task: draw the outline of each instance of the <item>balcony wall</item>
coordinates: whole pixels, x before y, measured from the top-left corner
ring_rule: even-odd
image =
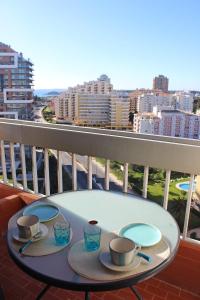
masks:
[[[199,162],[200,152],[200,141],[196,140],[180,139],[167,137],[136,134],[126,132],[87,128],[64,125],[57,125],[43,124],[24,121],[9,120],[1,119],[0,124],[1,156],[1,163],[4,183],[8,185],[7,173],[5,165],[5,143],[10,143],[10,152],[12,171],[12,183],[14,188],[18,187],[19,185],[16,179],[15,160],[15,143],[20,147],[23,181],[22,189],[27,192],[27,178],[24,145],[29,145],[32,147],[33,185],[33,193],[38,194],[38,179],[36,157],[36,147],[42,148],[44,153],[45,172],[45,194],[49,196],[50,192],[48,153],[49,149],[56,150],[58,162],[58,191],[63,192],[62,179],[62,162],[60,154],[62,151],[70,153],[72,161],[72,186],[73,190],[77,190],[77,154],[87,156],[88,165],[87,170],[88,184],[88,188],[92,189],[92,157],[101,157],[106,159],[105,172],[105,189],[109,191],[109,166],[110,160],[116,160],[124,163],[124,168],[123,191],[128,193],[128,163],[136,164],[144,166],[143,197],[147,197],[147,191],[149,167],[159,168],[166,170],[166,177],[163,198],[163,208],[168,209],[168,197],[170,178],[170,174],[172,170],[191,174],[190,187],[188,194],[184,225],[181,245],[178,253],[174,261],[166,270],[159,274],[158,278],[182,288],[200,295],[199,279],[200,277],[200,265],[199,261],[200,253],[200,243],[192,239],[187,236],[192,194],[192,188],[194,180],[194,176],[200,174],[200,166]]]

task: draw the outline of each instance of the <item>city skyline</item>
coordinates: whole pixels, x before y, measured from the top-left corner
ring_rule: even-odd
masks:
[[[36,1],[28,3],[24,0],[18,6],[18,1],[14,0],[1,3],[2,14],[0,21],[1,28],[5,28],[0,35],[0,41],[9,45],[17,51],[22,51],[27,58],[29,57],[34,64],[35,89],[43,89],[66,88],[92,80],[104,73],[110,77],[116,89],[152,88],[152,81],[155,76],[162,74],[169,78],[169,90],[200,90],[200,84],[198,78],[198,72],[200,64],[198,50],[199,42],[197,38],[200,21],[198,17],[200,2],[193,0],[189,2],[180,0],[163,2],[156,0],[116,2],[112,0],[108,1],[94,2],[81,0],[74,2],[60,0],[59,6],[53,1]]]

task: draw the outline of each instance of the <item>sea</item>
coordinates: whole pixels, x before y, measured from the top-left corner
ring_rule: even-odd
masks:
[[[56,89],[35,89],[34,91],[34,95],[40,97],[45,97],[51,95],[49,94],[55,92],[60,93],[62,92],[67,89],[58,89],[54,88]]]

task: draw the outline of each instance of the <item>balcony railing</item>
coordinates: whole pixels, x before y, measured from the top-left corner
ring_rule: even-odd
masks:
[[[62,159],[61,152],[67,152],[71,154],[72,166],[72,189],[77,191],[77,155],[82,155],[87,156],[87,185],[88,189],[92,189],[92,158],[97,157],[106,158],[105,167],[104,188],[109,191],[110,175],[110,160],[116,160],[124,163],[123,174],[123,192],[128,193],[128,164],[135,164],[144,166],[143,187],[143,197],[147,199],[147,194],[149,171],[150,167],[162,169],[166,171],[165,184],[163,198],[163,206],[166,210],[168,206],[169,188],[171,171],[176,171],[190,174],[190,182],[187,200],[182,237],[183,239],[191,242],[200,243],[199,241],[192,239],[187,236],[194,182],[195,175],[200,174],[200,165],[199,161],[200,153],[200,141],[196,140],[137,134],[127,132],[62,125],[45,124],[25,121],[0,119],[0,132],[1,164],[2,168],[3,182],[7,185],[8,179],[6,167],[5,144],[10,143],[10,154],[12,179],[12,183],[14,187],[18,186],[15,162],[15,144],[19,145],[20,149],[22,172],[22,181],[23,189],[27,191],[27,180],[25,150],[25,145],[31,146],[32,152],[32,166],[33,192],[38,194],[38,178],[36,154],[36,148],[39,147],[43,149],[44,157],[44,168],[45,194],[50,196],[50,187],[49,164],[48,153],[49,149],[56,150],[57,162],[58,193],[63,191],[62,170]]]

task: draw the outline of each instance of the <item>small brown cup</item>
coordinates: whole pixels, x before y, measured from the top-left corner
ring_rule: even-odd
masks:
[[[33,215],[28,215],[30,216],[23,216],[18,218],[17,221],[18,233],[20,238],[22,238],[27,239],[32,237],[38,233],[40,229],[39,226],[39,219],[37,216]]]

